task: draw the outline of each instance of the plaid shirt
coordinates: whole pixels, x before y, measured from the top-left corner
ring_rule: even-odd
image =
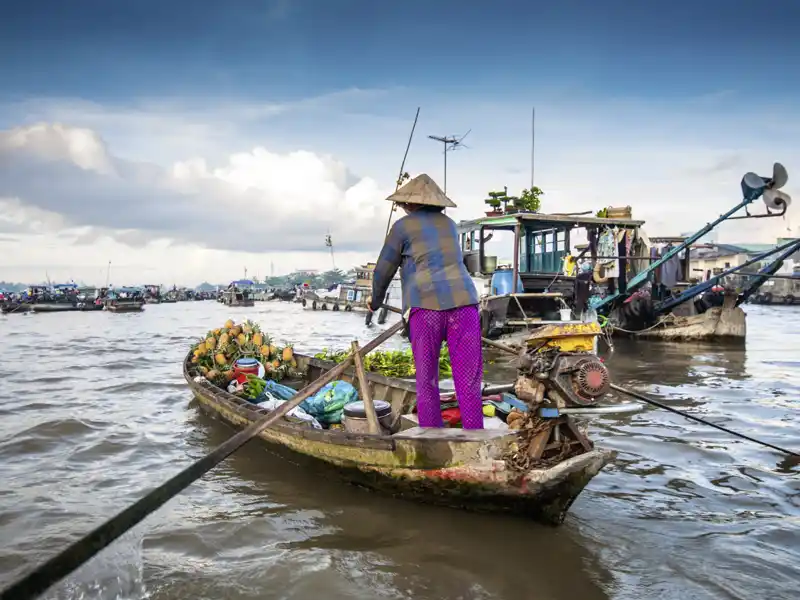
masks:
[[[464,264],[455,223],[443,213],[437,212],[415,211],[397,221],[392,228],[380,254],[374,273],[372,292],[372,309],[377,310],[383,302],[390,284],[398,268],[401,268],[401,277],[403,300],[403,310],[418,308],[441,311],[459,307],[478,304],[479,300],[475,286]]]

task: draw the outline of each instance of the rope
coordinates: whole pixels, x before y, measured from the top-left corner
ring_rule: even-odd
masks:
[[[612,383],[610,387],[615,390],[657,407],[679,415],[690,420],[709,426],[734,436],[795,457],[800,457],[799,453],[781,447],[746,435],[679,410],[660,402],[640,393]]]
[[[645,329],[636,331],[628,330],[613,324],[606,318],[606,323],[612,330],[616,330],[631,334],[638,334],[653,330],[660,326],[665,326],[675,321],[675,316],[671,314],[664,317],[653,325]],[[601,325],[601,327],[605,327],[605,325]]]

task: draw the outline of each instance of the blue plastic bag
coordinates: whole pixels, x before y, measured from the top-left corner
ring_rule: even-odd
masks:
[[[343,410],[346,405],[359,401],[358,392],[350,383],[343,381],[335,381],[325,385],[320,391],[300,404],[304,411],[316,418],[321,423],[328,424],[341,423]]]
[[[288,400],[295,396],[297,392],[296,390],[272,380],[267,380],[265,390],[269,392],[274,396],[282,400]]]

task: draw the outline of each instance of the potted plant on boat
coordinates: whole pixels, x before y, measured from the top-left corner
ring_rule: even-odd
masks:
[[[494,195],[496,192],[490,192],[489,194],[490,198],[486,199],[485,203],[490,206],[492,210],[485,212],[487,217],[501,216],[503,213],[501,209],[500,210],[501,203],[500,199]]]
[[[525,212],[536,213],[539,211],[541,204],[541,197],[545,193],[539,188],[534,186],[529,189],[523,189],[520,197],[514,197],[512,200],[515,208],[515,212]]]
[[[486,216],[492,217],[493,216],[501,216],[506,213],[506,206],[510,199],[507,195],[507,187],[504,187],[504,191],[500,192],[494,191],[488,193],[489,198],[484,201],[494,210],[486,212]],[[500,208],[502,203],[502,209]]]

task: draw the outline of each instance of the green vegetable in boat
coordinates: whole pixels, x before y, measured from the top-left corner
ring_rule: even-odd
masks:
[[[411,348],[403,350],[375,351],[364,357],[364,369],[389,377],[406,378],[415,376],[416,370]],[[440,355],[439,368],[440,377],[447,378],[452,377],[452,372],[449,352],[445,343],[442,348]],[[326,348],[323,352],[317,353],[314,358],[340,363],[350,355],[350,351],[333,351]]]

